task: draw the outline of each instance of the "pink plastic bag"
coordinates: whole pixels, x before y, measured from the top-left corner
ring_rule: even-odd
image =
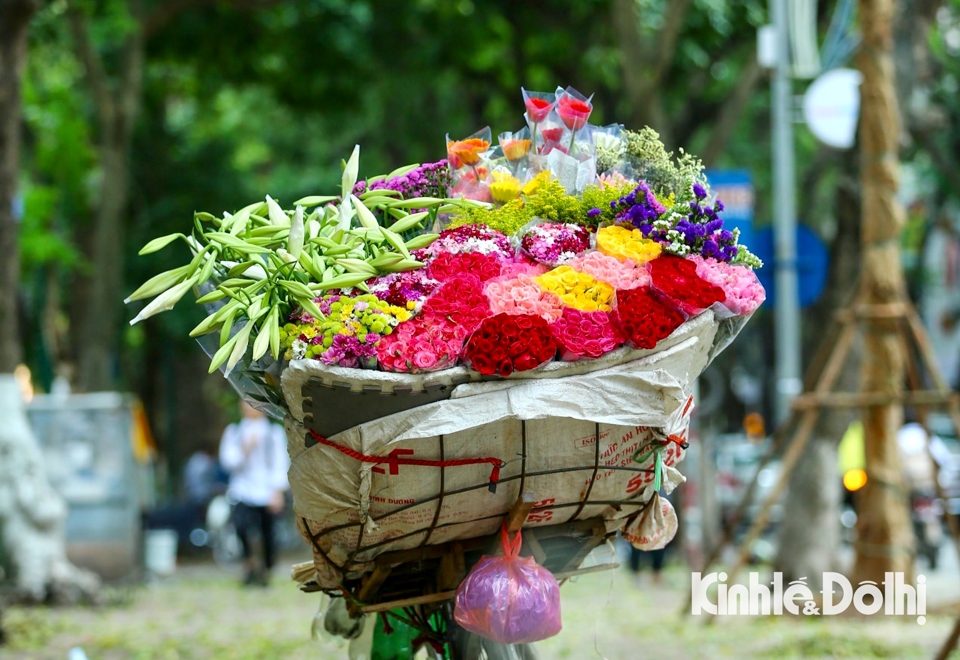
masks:
[[[460,585],[456,593],[454,616],[456,622],[466,630],[504,644],[530,643],[554,636],[561,630],[560,596],[558,583],[550,571],[538,565],[532,557],[519,557],[522,540],[519,531],[511,542],[505,526],[500,530],[504,556],[483,556]]]

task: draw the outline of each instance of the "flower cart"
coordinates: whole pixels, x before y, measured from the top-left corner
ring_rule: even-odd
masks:
[[[662,548],[676,533],[676,513],[660,491],[671,492],[683,479],[676,467],[686,451],[693,382],[719,351],[729,344],[764,297],[753,270],[759,263],[722,223],[722,202],[710,199],[699,160],[667,153],[653,131],[591,126],[591,101],[570,88],[550,94],[524,92],[527,128],[492,140],[489,128],[460,141],[447,138],[447,159],[359,181],[359,147],[345,165],[339,195],[305,197],[286,209],[270,197],[220,217],[198,212],[192,233],[156,238],[142,252],[157,250],[180,238],[190,246],[192,262],[149,280],[130,299],[154,297],[134,321],[171,307],[191,289],[210,314],[193,332],[241,394],[285,423],[292,465],[289,473],[299,530],[313,550],[313,561],[294,567],[294,577],[306,592],[323,592],[334,599],[319,626],[366,640],[376,625],[378,643],[408,635],[411,648],[427,645],[439,656],[476,657],[481,646],[493,658],[498,644],[524,644],[558,632],[560,624],[558,585],[571,576],[616,566],[580,566],[594,548],[619,533],[640,549]]]

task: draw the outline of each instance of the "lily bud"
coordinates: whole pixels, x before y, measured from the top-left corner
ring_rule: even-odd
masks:
[[[303,247],[305,230],[304,223],[304,211],[302,206],[297,206],[293,217],[288,240],[288,250],[293,259],[298,260]]]

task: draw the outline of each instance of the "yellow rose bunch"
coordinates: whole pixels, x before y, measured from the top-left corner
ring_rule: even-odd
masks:
[[[610,284],[596,279],[585,273],[579,272],[568,266],[560,266],[534,279],[546,291],[556,294],[565,305],[581,311],[609,311],[615,290]]]
[[[630,229],[615,225],[599,229],[597,233],[597,247],[602,253],[615,258],[622,262],[628,258],[639,264],[643,264],[654,259],[660,255],[662,248],[660,244],[652,240],[644,238],[639,229]]]

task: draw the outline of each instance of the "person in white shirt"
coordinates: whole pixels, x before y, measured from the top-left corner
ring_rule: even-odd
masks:
[[[228,499],[234,503],[233,520],[242,544],[246,570],[245,584],[267,584],[270,570],[274,564],[275,552],[273,528],[275,516],[284,509],[284,494],[288,489],[287,473],[289,466],[285,433],[281,427],[272,423],[264,414],[242,401],[241,410],[243,418],[239,423],[229,425],[223,433],[219,453],[220,463],[229,474]],[[251,530],[259,528],[263,552],[262,565],[258,565],[251,543]]]

